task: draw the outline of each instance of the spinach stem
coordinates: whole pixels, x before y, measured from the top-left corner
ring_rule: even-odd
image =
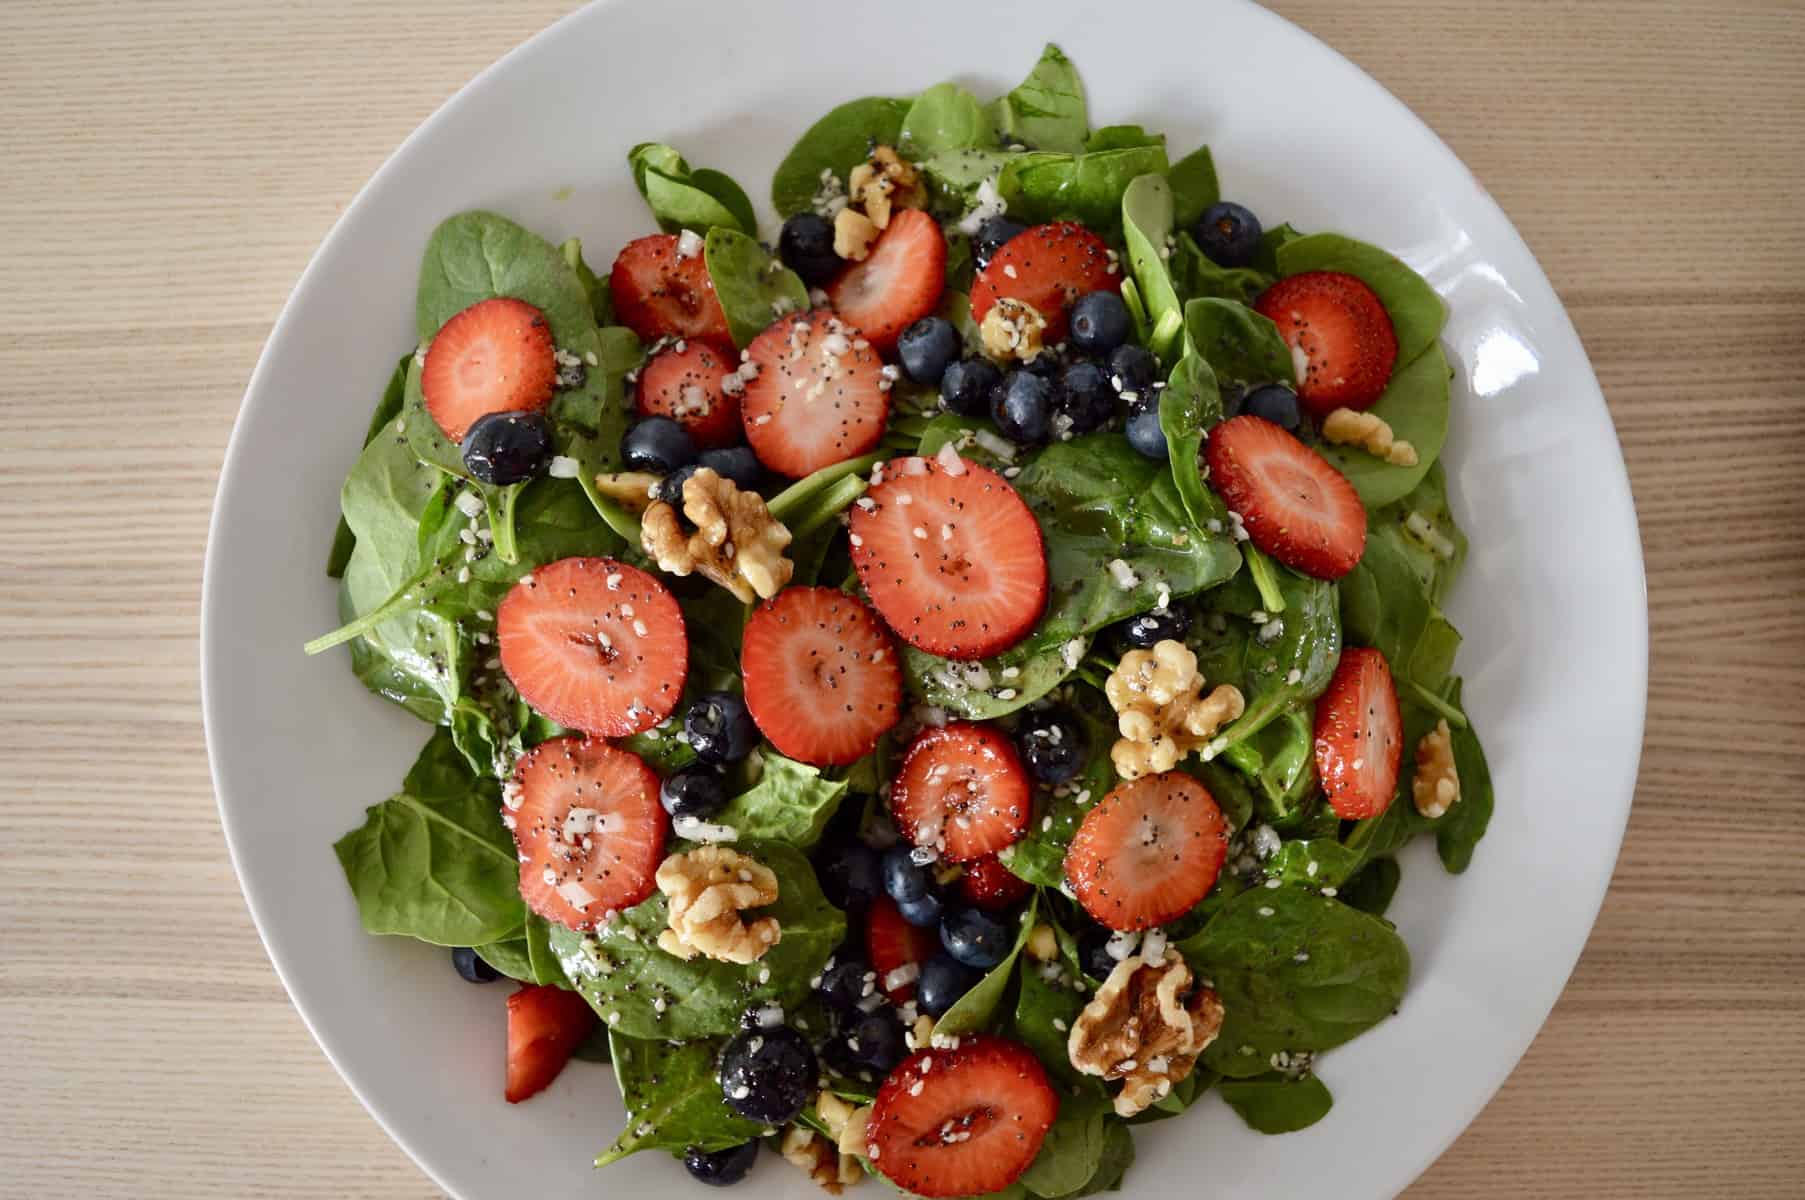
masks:
[[[334,630],[305,644],[303,648],[307,655],[312,656],[366,634],[385,621],[418,605],[426,594],[426,582],[434,572],[442,569],[441,564],[435,561],[410,580],[377,607]]]
[[[788,524],[794,540],[805,537],[834,519],[867,490],[868,483],[860,474],[854,474],[843,477],[815,496],[807,508]]]
[[[1282,613],[1285,608],[1285,600],[1279,584],[1275,566],[1271,559],[1251,543],[1243,543],[1242,550],[1251,575],[1259,592],[1264,610],[1271,614]]]
[[[1442,698],[1413,680],[1409,680],[1405,683],[1418,701],[1444,718],[1454,727],[1464,729],[1470,724],[1462,711]]]
[[[788,516],[796,512],[812,497],[824,489],[849,475],[862,474],[886,458],[884,454],[868,454],[825,467],[795,482],[768,502],[766,507],[773,517],[788,524]]]
[[[519,556],[515,526],[515,504],[522,485],[514,484],[498,489],[484,488],[483,493],[491,529],[494,550],[500,561],[511,565],[518,562]]]

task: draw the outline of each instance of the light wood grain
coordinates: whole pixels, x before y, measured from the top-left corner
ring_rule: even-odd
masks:
[[[259,947],[224,856],[202,746],[195,656],[200,562],[218,463],[251,366],[288,289],[348,199],[413,125],[480,68],[572,6],[560,0],[235,5],[219,0],[118,4],[0,3],[0,644],[0,755],[10,782],[0,835],[0,1195],[429,1197],[435,1190],[365,1114],[306,1034]],[[1514,218],[1565,298],[1596,365],[1628,456],[1647,551],[1653,640],[1649,725],[1640,786],[1616,879],[1584,958],[1543,1034],[1492,1105],[1410,1193],[1418,1197],[1783,1197],[1805,1193],[1805,791],[1805,358],[1805,4],[1750,0],[1632,3],[1621,0],[1293,0],[1275,6],[1368,69],[1439,130]]]

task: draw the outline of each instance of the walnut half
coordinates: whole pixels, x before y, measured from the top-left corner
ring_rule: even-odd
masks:
[[[666,858],[655,874],[657,886],[668,899],[668,928],[658,934],[658,948],[686,961],[699,956],[743,965],[757,960],[782,939],[778,919],[768,916],[744,923],[740,912],[776,903],[780,888],[774,871],[750,857],[727,847],[710,845]]]
[[[1422,816],[1433,819],[1443,816],[1460,799],[1460,785],[1451,742],[1451,731],[1446,719],[1440,719],[1435,728],[1420,740],[1415,751],[1416,768],[1412,780],[1413,803]]]
[[[1395,439],[1391,426],[1376,414],[1338,407],[1323,421],[1323,435],[1330,443],[1358,445],[1372,455],[1392,465],[1410,467],[1418,464],[1418,454],[1411,442]]]
[[[804,1171],[813,1182],[831,1195],[839,1195],[845,1187],[863,1181],[864,1172],[856,1157],[840,1152],[835,1144],[804,1125],[793,1124],[786,1129],[780,1144],[781,1156],[788,1162]]]
[[[1195,985],[1190,968],[1175,950],[1167,949],[1151,960],[1135,954],[1120,962],[1075,1020],[1068,1038],[1068,1058],[1078,1071],[1124,1083],[1113,1104],[1119,1116],[1131,1117],[1145,1110],[1191,1073],[1200,1054],[1216,1039],[1225,1013],[1218,995],[1209,987]]]
[[[1106,696],[1118,715],[1119,740],[1112,746],[1111,757],[1118,775],[1125,781],[1172,769],[1181,758],[1206,745],[1221,726],[1243,714],[1245,702],[1238,688],[1224,683],[1205,696],[1195,653],[1179,641],[1166,639],[1149,649],[1125,652],[1104,685]]]
[[[742,490],[710,468],[701,468],[683,483],[683,513],[696,527],[696,533],[685,535],[674,508],[663,500],[652,503],[641,520],[641,546],[664,571],[686,576],[695,571],[730,591],[744,603],[774,596],[789,582],[795,567],[783,554],[792,539],[788,528],[770,514],[762,496]]]

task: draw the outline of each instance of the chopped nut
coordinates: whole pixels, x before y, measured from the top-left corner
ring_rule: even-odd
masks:
[[[658,948],[687,961],[699,955],[721,961],[746,964],[757,960],[782,939],[778,919],[768,916],[744,923],[740,911],[772,905],[779,897],[779,885],[774,871],[749,856],[723,846],[711,845],[668,857],[656,870],[656,884],[669,901],[668,928],[658,934]]]
[[[1200,1054],[1213,1042],[1220,1029],[1225,1009],[1211,987],[1193,985],[1193,975],[1177,951],[1165,950],[1151,961],[1139,954],[1123,959],[1077,1017],[1068,1036],[1068,1056],[1073,1066],[1081,1072],[1125,1083],[1114,1102],[1117,1114],[1128,1118],[1145,1110],[1191,1073]]]
[[[782,1157],[788,1162],[804,1171],[813,1182],[832,1195],[839,1195],[844,1187],[861,1181],[864,1173],[857,1159],[851,1155],[841,1153],[835,1145],[812,1130],[800,1124],[793,1124],[785,1130],[780,1146]]]
[[[1323,421],[1323,435],[1330,443],[1357,445],[1373,455],[1393,465],[1408,467],[1418,465],[1418,452],[1410,442],[1394,439],[1393,431],[1387,422],[1371,412],[1359,412],[1346,408],[1337,408]]]
[[[863,261],[868,255],[870,246],[880,231],[878,227],[871,219],[855,209],[846,208],[839,211],[834,220],[834,251],[839,257],[848,261]]]
[[[847,178],[850,204],[860,209],[879,230],[888,227],[894,208],[922,208],[926,201],[926,191],[914,166],[903,159],[889,145],[876,145],[867,161],[854,167]]]
[[[795,567],[783,554],[791,539],[788,528],[771,516],[762,498],[752,491],[743,491],[710,468],[697,470],[683,485],[683,511],[698,531],[686,536],[671,505],[659,500],[644,512],[641,529],[642,546],[661,569],[681,576],[696,570],[746,603],[776,595],[789,581]]]
[[[816,1114],[831,1136],[838,1138],[845,1123],[854,1113],[856,1107],[828,1089],[822,1089],[817,1096],[815,1104]]]
[[[1151,649],[1127,651],[1106,681],[1105,694],[1118,715],[1119,738],[1110,754],[1118,775],[1125,780],[1172,769],[1180,759],[1204,746],[1222,725],[1240,716],[1244,709],[1243,695],[1233,685],[1221,684],[1205,697],[1201,693],[1204,682],[1194,653],[1182,643],[1168,638]]]
[[[920,1049],[930,1044],[935,1026],[935,1018],[927,1014],[921,1014],[916,1019],[912,1027],[905,1033],[905,1042],[910,1050]]]
[[[624,472],[597,475],[595,479],[596,491],[602,495],[615,500],[635,513],[643,513],[654,504],[653,491],[661,481],[660,476],[644,472]]]
[[[1432,819],[1442,817],[1460,798],[1460,785],[1451,742],[1451,731],[1447,721],[1441,718],[1434,729],[1420,740],[1415,751],[1416,768],[1411,782],[1415,807],[1422,816]]]
[[[1040,962],[1049,962],[1057,958],[1059,953],[1057,937],[1051,926],[1041,922],[1031,930],[1025,945],[1025,949],[1030,958]]]
[[[1043,350],[1042,335],[1046,325],[1045,318],[1031,305],[1023,301],[1005,297],[997,300],[985,315],[979,327],[981,345],[986,354],[1000,361],[1019,360],[1025,362],[1036,358]]]
[[[867,1105],[855,1109],[846,1119],[838,1134],[837,1147],[842,1155],[863,1155],[868,1151],[867,1138],[869,1121],[873,1106]]]

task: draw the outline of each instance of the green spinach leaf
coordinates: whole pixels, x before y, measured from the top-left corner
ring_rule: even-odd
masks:
[[[1070,985],[1073,978],[1068,968],[1042,964],[1024,956],[1018,960],[1019,985],[1012,1027],[1013,1035],[1032,1051],[1065,1090],[1077,1089],[1096,1082],[1095,1078],[1079,1073],[1070,1063],[1068,1051],[1069,1028],[1088,999],[1086,992]]]
[[[1058,1117],[1047,1133],[1038,1153],[1020,1179],[1028,1193],[1043,1198],[1059,1198],[1078,1194],[1096,1175],[1104,1155],[1108,1126],[1113,1123],[1108,1099],[1099,1088],[1087,1087],[1076,1092],[1061,1094]]]
[[[717,1040],[686,1041],[676,1045],[624,1036],[617,1030],[610,1033],[609,1050],[626,1109],[626,1128],[594,1162],[600,1168],[643,1150],[662,1149],[680,1156],[692,1145],[708,1151],[724,1150],[762,1136],[765,1127],[738,1116],[725,1105],[715,1066],[721,1043]]]
[[[991,116],[1000,139],[1036,149],[1074,154],[1081,152],[1089,132],[1086,96],[1076,69],[1058,47],[1049,43],[1025,80],[991,105]]]
[[[824,173],[838,178],[843,186],[851,169],[866,159],[873,144],[896,144],[913,101],[909,99],[870,97],[841,104],[820,119],[805,132],[778,166],[772,182],[772,200],[780,218],[811,209],[822,186]]]
[[[560,245],[559,250],[566,264],[577,277],[589,299],[593,316],[598,326],[604,326],[612,323],[613,317],[610,280],[596,275],[583,258],[580,239],[570,238]]]
[[[664,233],[677,233],[687,228],[700,236],[715,228],[723,228],[751,236],[757,235],[757,218],[749,198],[734,180],[722,172],[707,169],[695,171],[672,146],[650,142],[638,144],[629,151],[628,160],[637,186]]]
[[[1219,266],[1203,254],[1189,229],[1181,227],[1175,238],[1175,246],[1167,265],[1182,299],[1216,297],[1251,305],[1276,278],[1273,274],[1257,267],[1229,268]]]
[[[1146,145],[1079,153],[1035,151],[1014,155],[1005,160],[996,185],[1011,218],[1031,223],[1076,220],[1108,236],[1120,226],[1122,198],[1132,179],[1149,173],[1162,177],[1169,165],[1161,145]]]
[[[1389,314],[1397,338],[1399,363],[1410,363],[1435,343],[1448,314],[1442,299],[1422,277],[1397,258],[1375,246],[1337,234],[1325,233],[1299,237],[1276,247],[1277,272],[1284,277],[1312,271],[1334,271],[1357,276],[1377,294]]]
[[[1218,498],[1204,484],[1201,468],[1202,445],[1208,430],[1222,419],[1223,408],[1216,376],[1206,361],[1195,353],[1187,353],[1177,362],[1159,399],[1159,421],[1167,442],[1170,477],[1194,531],[1208,532],[1212,523],[1220,530],[1227,511]]]
[[[407,366],[414,356],[410,353],[401,357],[370,419],[363,443],[365,449],[400,416],[405,392]],[[357,539],[347,520],[341,515],[328,559],[326,574],[333,579],[341,578],[348,564]]]
[[[1458,874],[1467,868],[1477,845],[1487,830],[1494,809],[1494,794],[1488,765],[1476,730],[1469,724],[1450,728],[1461,797],[1435,825],[1438,854],[1446,870]],[[1450,700],[1457,708],[1461,702],[1461,683],[1455,680]]]
[[[1274,1072],[1248,1079],[1224,1080],[1219,1086],[1223,1099],[1241,1116],[1248,1126],[1261,1133],[1277,1134],[1297,1131],[1311,1126],[1326,1116],[1332,1105],[1331,1093],[1316,1075],[1310,1073],[1296,1079]]]
[[[1170,327],[1181,316],[1180,300],[1165,262],[1171,253],[1167,243],[1173,232],[1174,204],[1172,189],[1163,175],[1145,174],[1132,179],[1123,191],[1121,198],[1122,230],[1130,264],[1149,322],[1156,331],[1163,325]],[[1163,357],[1170,362],[1172,356],[1168,352]]]
[[[763,773],[750,789],[732,798],[714,821],[738,829],[740,837],[753,840],[779,840],[804,849],[814,846],[849,789],[845,781],[828,779],[816,768],[790,759],[768,749],[762,752]]]
[[[956,83],[949,82],[932,86],[917,96],[902,121],[896,149],[911,160],[923,160],[964,150],[992,148],[996,145],[996,132],[981,103],[968,91]]]
[[[1393,857],[1374,859],[1358,870],[1338,891],[1338,898],[1349,906],[1377,917],[1383,916],[1396,892],[1401,879],[1401,869]]]
[[[809,304],[807,290],[801,279],[766,252],[754,237],[728,228],[717,228],[707,234],[704,252],[706,267],[725,314],[735,345],[742,349],[777,318],[791,312],[807,311]]]
[[[1172,191],[1174,204],[1174,228],[1189,229],[1199,221],[1206,210],[1220,201],[1220,190],[1211,152],[1206,144],[1172,164],[1167,174],[1167,181]]]
[[[557,247],[501,215],[480,210],[458,214],[443,221],[431,235],[423,258],[416,301],[416,331],[422,343],[429,343],[448,319],[479,301],[495,297],[512,297],[533,305],[543,313],[559,347],[581,354],[595,328],[594,312],[588,293]]]
[[[1293,355],[1272,321],[1239,302],[1208,297],[1189,300],[1184,307],[1185,332],[1188,348],[1205,360],[1223,383],[1245,387],[1274,382],[1290,385],[1295,382]]]
[[[1315,888],[1340,887],[1362,866],[1362,857],[1333,836],[1284,842],[1264,866],[1268,878]]]

